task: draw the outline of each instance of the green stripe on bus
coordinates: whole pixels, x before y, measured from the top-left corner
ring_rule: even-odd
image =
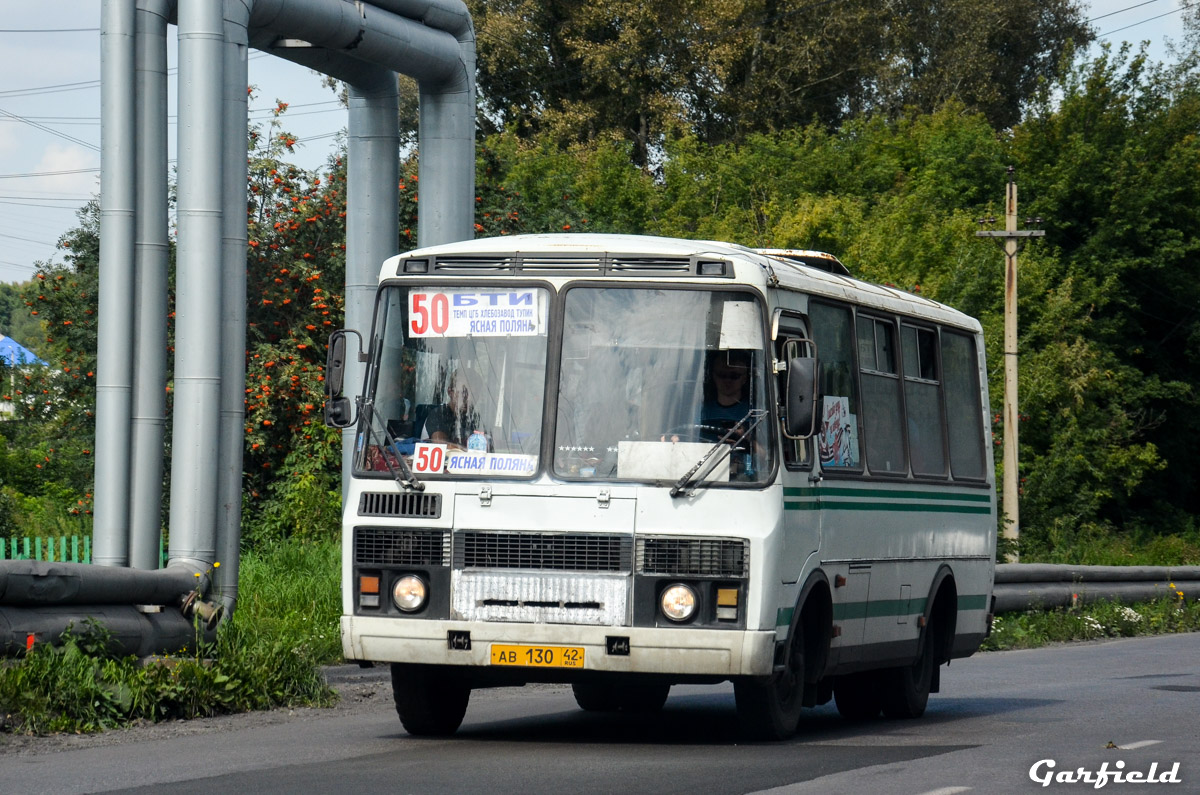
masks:
[[[832,615],[834,621],[843,621],[859,619],[908,616],[925,613],[927,598],[881,600],[833,604]],[[983,609],[986,605],[986,595],[979,594],[958,596],[957,607],[959,611],[976,610]],[[781,608],[777,609],[776,627],[790,626],[795,608]]]
[[[958,493],[942,491],[919,491],[892,489],[866,489],[844,488],[784,487],[784,497],[855,497],[893,499],[957,501],[990,503],[991,495],[987,493]]]
[[[987,608],[987,597],[983,594],[975,595],[960,595],[958,598],[958,607],[959,611],[980,610]]]
[[[894,617],[923,613],[925,609],[926,598],[911,599],[879,600],[838,604],[833,605],[833,620],[845,620],[869,618]]]
[[[803,502],[784,501],[784,509],[789,511],[842,510],[901,512],[954,513],[968,514],[991,515],[991,506],[972,506],[902,503],[854,502],[817,499]]]

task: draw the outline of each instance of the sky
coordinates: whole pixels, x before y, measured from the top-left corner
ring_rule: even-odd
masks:
[[[77,224],[76,211],[99,190],[100,142],[100,0],[3,0],[4,14],[0,16],[0,49],[5,67],[0,70],[0,282],[20,282],[32,277],[37,263],[63,260],[56,244],[61,235]],[[249,62],[250,82],[258,91],[250,103],[250,124],[265,122],[278,99],[290,103],[285,126],[300,139],[294,163],[306,168],[320,168],[335,143],[334,136],[346,126],[346,112],[317,74],[278,58],[252,50]],[[1167,60],[1166,39],[1182,39],[1182,7],[1198,0],[1082,0],[1101,40],[1114,43],[1149,41],[1152,60]],[[175,114],[172,98],[169,135],[170,157],[174,158]],[[169,68],[175,68],[174,27],[169,32]]]

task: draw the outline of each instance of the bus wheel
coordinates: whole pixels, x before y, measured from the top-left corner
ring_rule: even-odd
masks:
[[[618,688],[617,697],[621,709],[626,712],[643,713],[652,713],[661,711],[669,695],[670,685],[666,684],[652,683],[648,684],[636,684]]]
[[[788,663],[785,669],[769,677],[743,677],[734,681],[737,714],[741,732],[748,738],[766,740],[783,740],[794,734],[798,724],[803,701],[804,685],[804,653],[802,626],[798,623],[793,632]]]
[[[842,676],[834,687],[835,702],[838,711],[846,720],[857,721],[871,720],[878,717],[882,708],[882,697],[879,672],[872,671]]]
[[[572,691],[578,706],[585,711],[602,712],[616,711],[620,707],[614,687],[608,683],[572,683]]]
[[[400,721],[408,733],[415,736],[445,736],[453,734],[460,726],[465,714],[470,694],[469,687],[446,673],[435,668],[397,664],[391,664],[391,673],[394,702]]]
[[[886,670],[882,672],[882,710],[887,717],[897,719],[908,719],[920,717],[925,711],[931,690],[935,666],[934,641],[937,626],[931,623],[922,637],[919,655],[911,665]]]

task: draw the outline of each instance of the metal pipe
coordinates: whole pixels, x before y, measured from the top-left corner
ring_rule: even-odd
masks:
[[[399,176],[398,86],[396,73],[376,66],[372,80],[362,79],[349,86],[345,300],[345,326],[369,332],[379,269],[384,260],[399,252],[398,188]],[[343,431],[342,457],[344,473],[351,471],[354,435],[353,428]],[[366,369],[355,355],[346,361],[346,377],[351,384],[361,384]],[[343,477],[343,499],[348,484]]]
[[[169,254],[168,236],[167,137],[167,3],[163,0],[137,0],[136,94],[137,98],[137,180],[135,262],[135,329],[133,341],[133,375],[130,495],[129,506],[129,565],[143,569],[159,568],[162,525],[163,455],[166,421],[167,314]]]
[[[202,573],[176,569],[148,571],[122,567],[97,568],[88,564],[18,560],[0,561],[0,606],[116,604],[169,604],[177,602],[190,591],[207,588],[208,580]]]
[[[994,580],[998,584],[1004,583],[1103,582],[1124,582],[1135,581],[1168,582],[1175,580],[1200,580],[1200,566],[1079,566],[1067,564],[998,564],[996,568]]]
[[[106,566],[128,565],[129,479],[132,372],[132,297],[135,225],[136,144],[135,83],[136,19],[135,0],[105,0],[102,6],[101,45],[101,194],[98,343],[97,354],[95,467],[94,562]]]
[[[443,92],[429,90],[423,82],[420,86],[419,116],[419,183],[421,187],[417,242],[424,247],[473,238],[475,175],[474,145],[475,107],[473,83],[461,91]],[[470,66],[473,74],[474,62],[472,58]]]
[[[1005,583],[994,586],[993,595],[994,599],[993,612],[999,613],[1067,607],[1101,601],[1113,601],[1127,603],[1146,602],[1174,596],[1175,592],[1166,581],[1149,582],[1141,581],[1129,581],[1117,582],[1071,583]],[[1178,589],[1194,598],[1200,587],[1200,580],[1181,581],[1174,582]]]
[[[222,248],[222,129],[213,125],[224,110],[221,101],[224,66],[224,33],[223,4],[204,0],[180,0],[178,11],[179,68],[178,179],[175,363],[169,565],[207,565],[215,560],[215,545],[221,366],[221,288],[211,269],[219,261]]]
[[[245,407],[247,224],[247,169],[248,125],[247,121],[248,49],[247,26],[254,0],[225,0],[224,91],[224,206],[222,258],[222,354],[216,556],[222,567],[215,573],[216,593],[228,614],[232,613],[237,599],[240,549]]]
[[[71,628],[78,635],[86,634],[88,622],[93,622],[104,628],[109,636],[110,652],[124,656],[131,655],[145,657],[155,654],[194,649],[197,639],[207,644],[215,641],[215,632],[205,627],[198,631],[191,620],[183,615],[179,609],[165,607],[160,610],[145,611],[129,605],[97,605],[82,609],[75,607],[56,607],[0,608],[0,656],[14,656],[23,653],[30,644],[57,643],[63,632]]]
[[[250,26],[252,34],[264,30],[284,39],[295,39],[315,47],[339,51],[363,61],[407,74],[422,82],[455,85],[466,79],[455,35],[364,3],[352,3],[345,0],[258,0],[251,15]]]
[[[465,3],[460,0],[371,0],[371,4],[380,8],[422,23],[430,27],[448,32],[458,37],[469,32],[473,35],[471,17]]]

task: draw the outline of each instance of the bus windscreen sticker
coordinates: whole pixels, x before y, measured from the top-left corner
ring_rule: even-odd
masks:
[[[413,290],[409,292],[408,312],[409,316],[408,331],[410,337],[541,336],[545,334],[545,319],[541,300],[542,292],[535,288],[513,288],[509,289],[463,289]]]
[[[445,455],[445,472],[452,474],[526,476],[534,474],[537,467],[537,457],[533,455],[509,454],[468,451],[451,451]]]

